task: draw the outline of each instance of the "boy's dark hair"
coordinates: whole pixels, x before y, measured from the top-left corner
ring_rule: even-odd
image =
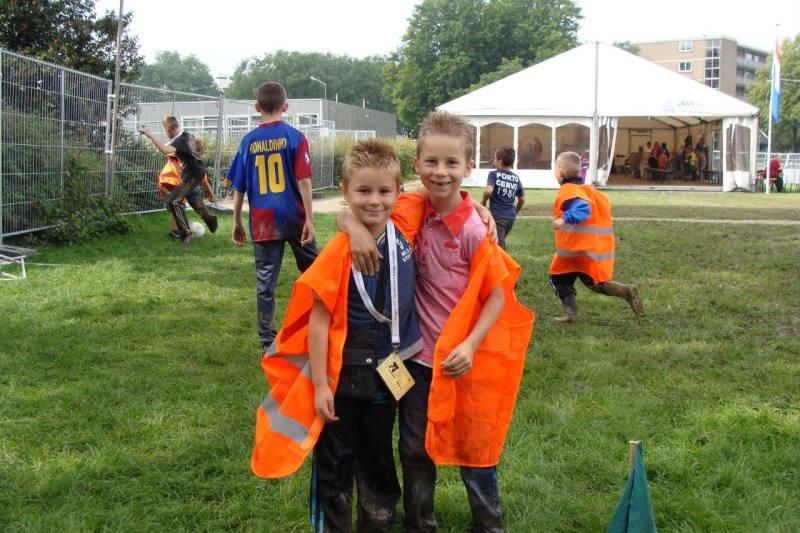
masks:
[[[510,167],[514,164],[516,152],[511,146],[504,145],[498,148],[495,153],[495,158],[501,161],[505,166]]]
[[[287,97],[285,89],[280,83],[274,82],[267,82],[259,86],[257,94],[257,101],[261,110],[266,113],[271,114],[279,110],[286,101]]]
[[[401,180],[401,169],[400,162],[393,148],[385,139],[371,138],[359,141],[349,149],[344,158],[342,172],[342,183],[346,187],[354,173],[364,168],[369,168],[386,173],[395,178],[399,189]]]
[[[454,114],[446,111],[431,111],[422,121],[419,128],[417,147],[417,156],[420,155],[422,146],[428,137],[437,136],[445,136],[458,138],[461,140],[467,160],[471,161],[474,156],[474,140],[475,136],[473,128],[463,116]]]
[[[580,155],[574,152],[563,152],[556,157],[556,168],[563,168],[567,176],[565,177],[575,177],[579,176],[581,169],[581,159]]]

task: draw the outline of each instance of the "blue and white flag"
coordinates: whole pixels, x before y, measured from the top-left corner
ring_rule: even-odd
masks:
[[[772,65],[771,82],[771,110],[775,123],[778,123],[780,118],[779,108],[779,104],[781,89],[781,76],[779,43],[776,37],[775,51],[774,52]]]

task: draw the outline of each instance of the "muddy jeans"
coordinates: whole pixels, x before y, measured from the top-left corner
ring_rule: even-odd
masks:
[[[352,504],[354,479],[357,491],[357,531],[361,533],[378,533],[390,531],[395,518],[395,509],[400,497],[400,488],[395,468],[392,445],[392,437],[396,408],[396,400],[384,386],[376,399],[368,400],[335,397],[335,411],[340,420],[325,424],[313,453],[310,507],[312,528],[317,533],[351,533],[352,529]]]
[[[407,532],[435,532],[438,527],[433,511],[437,468],[425,450],[425,435],[427,423],[428,396],[432,378],[432,369],[408,360],[405,364],[416,382],[413,388],[401,398],[399,412],[399,451],[403,474],[403,500],[404,516],[403,520]],[[498,533],[503,531],[496,466],[485,468],[459,467],[472,513],[472,531]]]

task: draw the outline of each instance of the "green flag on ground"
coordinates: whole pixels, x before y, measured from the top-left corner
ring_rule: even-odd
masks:
[[[631,442],[632,451],[634,455],[628,481],[622,496],[616,508],[607,533],[656,533],[656,528],[643,461],[643,455],[641,442]]]

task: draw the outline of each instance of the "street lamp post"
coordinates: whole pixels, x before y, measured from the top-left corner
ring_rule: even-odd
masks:
[[[317,82],[322,84],[324,88],[324,100],[327,100],[327,87],[326,83],[310,75],[310,79]],[[319,109],[320,108],[318,119],[320,122],[323,118],[322,114],[323,108],[322,101],[320,101]]]
[[[324,99],[327,100],[327,87],[326,83],[312,76],[310,76],[310,79],[317,82],[322,84],[324,88]]]

